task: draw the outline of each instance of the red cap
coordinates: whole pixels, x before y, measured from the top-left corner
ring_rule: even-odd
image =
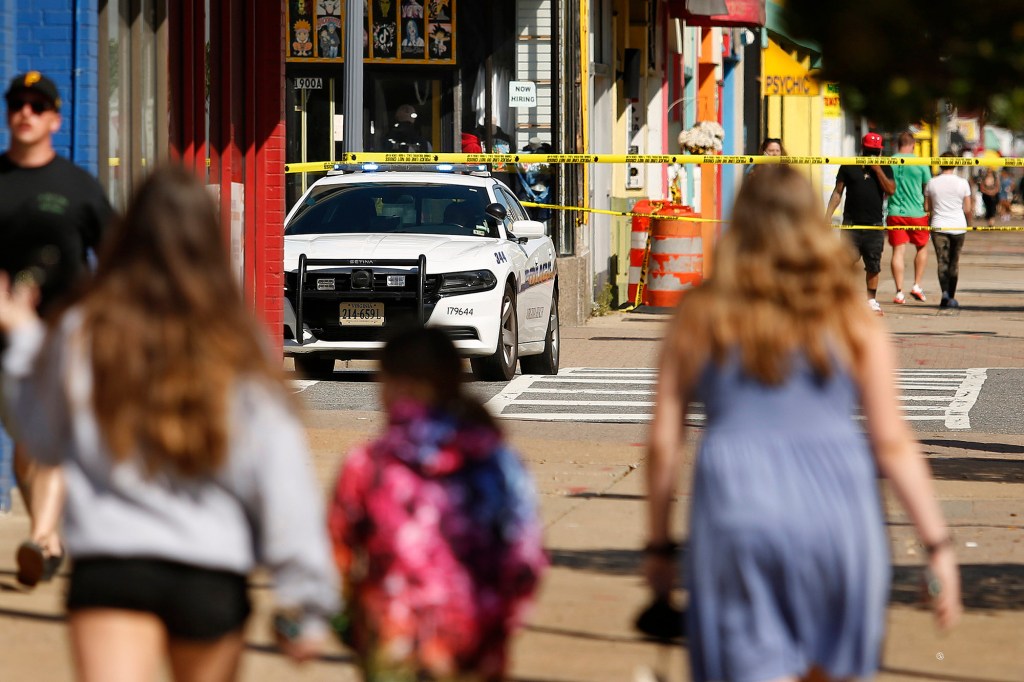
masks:
[[[862,144],[864,148],[877,149],[883,149],[883,139],[881,135],[876,133],[867,133],[862,140]]]

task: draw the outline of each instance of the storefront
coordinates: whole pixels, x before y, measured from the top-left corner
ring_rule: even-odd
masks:
[[[363,134],[360,147],[365,151],[477,151],[475,144],[485,151],[505,152],[518,148],[516,112],[509,106],[508,83],[516,78],[517,9],[522,3],[475,2],[471,0],[372,0],[366,4],[363,35],[364,83],[362,98]],[[344,4],[338,0],[288,0],[286,15],[285,95],[286,159],[288,163],[339,160],[343,148],[344,38]],[[307,173],[287,177],[287,200],[292,203],[319,174]]]

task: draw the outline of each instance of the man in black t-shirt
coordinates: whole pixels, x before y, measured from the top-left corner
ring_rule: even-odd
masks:
[[[884,226],[883,206],[885,198],[895,193],[894,175],[891,167],[875,165],[859,166],[843,165],[838,172],[834,190],[829,200],[826,217],[830,220],[841,200],[844,189],[847,193],[843,217],[843,225],[874,226]],[[885,234],[883,229],[855,229],[845,231],[863,262],[866,275],[866,285],[870,306],[877,314],[882,315],[882,309],[876,298]],[[883,141],[880,134],[869,133],[864,136],[862,143],[864,156],[881,156]]]
[[[55,84],[36,70],[14,77],[5,95],[10,141],[9,149],[0,156],[0,270],[6,273],[9,282],[27,277],[40,288],[40,311],[44,313],[62,299],[88,272],[88,253],[95,252],[113,212],[102,188],[93,176],[55,153],[51,137],[61,128],[60,98]],[[63,554],[58,534],[63,482],[58,468],[36,465],[17,443],[14,454],[14,469],[32,521],[31,540],[18,547],[18,580],[28,586],[51,577]]]

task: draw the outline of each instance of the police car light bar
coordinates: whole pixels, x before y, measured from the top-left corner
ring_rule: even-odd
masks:
[[[454,164],[446,163],[434,164],[384,163],[365,162],[360,164],[352,164],[338,163],[334,164],[333,169],[328,171],[328,175],[333,175],[372,172],[436,172],[469,175],[486,176],[491,175],[487,164]]]

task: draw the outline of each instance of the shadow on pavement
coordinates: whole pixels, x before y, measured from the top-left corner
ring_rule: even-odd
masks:
[[[933,478],[941,480],[968,481],[998,483],[1024,483],[1024,462],[1018,459],[966,458],[930,458],[928,462],[931,466]]]
[[[1024,610],[1024,564],[961,564],[962,599],[965,608],[984,610]],[[921,566],[894,566],[890,596],[890,603],[914,606],[924,609],[928,606],[922,599],[922,574],[923,570]]]
[[[950,439],[924,439],[919,442],[923,445],[974,451],[988,453],[1011,454],[1020,454],[1024,455],[1024,445],[1012,443],[986,442],[979,442]]]
[[[597,641],[621,643],[651,642],[651,640],[638,632],[632,636],[624,635],[604,634],[544,626],[525,624],[522,629],[530,632]]]
[[[64,622],[66,617],[62,614],[40,613],[36,612],[15,610],[13,609],[0,608],[0,618],[14,618],[19,619],[55,623]]]
[[[947,675],[930,671],[925,672],[891,667],[883,665],[879,670],[882,672],[909,678],[927,680],[939,682],[1013,682],[1015,681],[990,678],[985,678],[965,677],[961,674],[951,675]]]
[[[275,645],[265,644],[256,644],[248,642],[244,646],[247,651],[279,656],[285,656]],[[353,656],[346,654],[323,654],[315,659],[319,662],[330,663],[355,664],[355,660]]]
[[[619,576],[641,576],[643,553],[641,548],[635,549],[608,549],[586,550],[548,549],[551,566],[575,570],[596,572]],[[680,549],[680,556],[687,551],[687,542],[682,542]]]
[[[574,499],[599,499],[608,500],[637,501],[646,500],[646,495],[593,492],[581,492],[572,494],[565,496]]]

